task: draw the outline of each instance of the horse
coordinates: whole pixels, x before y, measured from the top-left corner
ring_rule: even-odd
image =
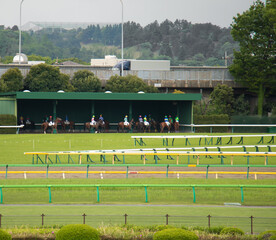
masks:
[[[150,132],[151,130],[151,124],[152,123],[148,122],[148,125],[145,125],[144,123],[144,132]]]
[[[74,132],[75,128],[75,122],[73,121],[61,121],[61,124],[63,132],[66,132],[66,127],[69,127],[69,132],[72,132],[70,131]]]
[[[174,126],[175,132],[179,132],[179,122],[174,122]]]
[[[94,128],[95,131],[97,123],[96,121],[96,124],[91,125],[91,122],[87,122],[85,123],[84,124],[84,131],[88,130],[89,133],[92,127],[93,128]]]
[[[153,127],[154,131],[157,132],[158,132],[158,122],[157,122],[153,119],[152,118],[149,122],[151,127]]]
[[[35,128],[35,124],[32,120],[28,119],[27,119],[25,123],[25,130],[29,132],[33,131]]]
[[[144,122],[141,122],[139,121],[135,123],[135,127],[137,130],[137,132],[144,132],[144,126],[145,128]]]
[[[105,121],[101,120],[98,120],[95,127],[95,131],[96,133],[98,132],[101,133],[99,132],[104,132],[106,128],[106,124]]]
[[[117,128],[117,132],[120,132],[121,129],[123,133],[124,131],[125,133],[125,130],[131,131],[134,120],[132,118],[128,125],[125,125],[124,122],[119,122]]]
[[[60,124],[62,121],[62,119],[57,117],[55,121],[53,121],[53,125],[50,126],[48,122],[43,122],[41,126],[41,128],[43,131],[45,135],[47,133],[47,129],[50,128],[51,128],[51,133],[55,132],[54,131],[55,129],[58,134],[57,127],[59,122]]]
[[[160,125],[160,132],[163,133],[164,129],[167,128],[168,129],[168,133],[170,133],[171,126],[171,122],[168,126],[166,122],[161,122]]]

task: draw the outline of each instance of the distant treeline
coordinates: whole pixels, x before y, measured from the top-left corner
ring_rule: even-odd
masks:
[[[233,41],[230,32],[230,28],[221,28],[210,23],[202,24],[193,24],[184,20],[177,20],[173,22],[166,20],[160,24],[156,21],[144,27],[137,23],[133,22],[128,22],[124,24],[124,43],[126,58],[147,59],[170,59],[173,65],[181,64],[186,65],[224,65],[224,61],[225,51],[230,58],[234,49],[238,49],[238,44]],[[22,52],[28,55],[32,55],[47,56],[53,59],[60,58],[77,58],[83,61],[89,62],[91,58],[104,58],[104,55],[110,54],[114,54],[120,57],[121,32],[121,24],[103,26],[93,25],[89,26],[85,29],[62,30],[58,29],[45,29],[34,32],[23,32],[22,37]],[[18,29],[15,25],[12,29],[0,29],[0,55],[2,59],[10,61],[10,58],[4,59],[8,56],[14,56],[18,49]]]

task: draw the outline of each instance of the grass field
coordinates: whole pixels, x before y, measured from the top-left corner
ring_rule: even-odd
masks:
[[[163,214],[179,216],[190,216],[195,221],[182,219],[182,223],[193,225],[206,226],[207,222],[206,215],[221,217],[213,220],[214,225],[240,225],[245,231],[249,232],[249,216],[260,217],[256,219],[258,232],[275,227],[276,208],[271,206],[276,206],[276,189],[244,189],[244,205],[270,206],[272,207],[233,207],[229,206],[223,207],[223,203],[241,203],[241,189],[226,189],[220,188],[216,189],[206,188],[196,189],[196,204],[193,204],[193,194],[192,189],[164,189],[158,188],[148,189],[148,197],[149,203],[145,205],[145,192],[143,188],[132,189],[118,188],[108,188],[100,189],[100,203],[96,203],[97,197],[96,188],[90,189],[80,188],[52,189],[52,204],[48,205],[48,188],[43,189],[3,189],[3,201],[5,205],[0,205],[0,214],[12,216],[40,215],[43,213],[47,215],[64,215],[65,219],[72,215],[78,215],[77,219],[83,219],[78,216],[84,213],[91,215],[115,215],[119,222],[115,220],[111,223],[121,223],[121,216],[125,214],[139,216],[130,218],[133,224],[163,224]],[[0,135],[0,164],[32,164],[31,156],[26,156],[23,152],[44,151],[72,151],[85,150],[142,148],[134,145],[134,140],[130,138],[133,134],[58,134],[54,135],[32,134],[20,134],[18,135]],[[171,178],[113,179],[8,179],[2,178],[0,185],[41,184],[134,184],[138,183],[143,184],[237,184],[276,185],[276,179],[260,179],[256,180],[248,179],[195,179],[185,178],[175,179]],[[145,148],[156,148],[163,147],[161,139],[148,139]],[[209,158],[201,157],[200,164],[220,164],[220,158]],[[256,145],[259,139],[251,138],[244,138],[244,145]],[[249,164],[264,164],[264,159],[260,157],[252,157]],[[141,163],[140,156],[126,158],[126,163]],[[184,139],[176,139],[173,147],[186,147]],[[234,159],[234,164],[246,164],[248,160],[244,157],[238,157]],[[198,140],[190,139],[191,147],[199,147]],[[22,224],[27,224],[31,220],[27,217],[23,217],[22,220],[16,219]],[[188,161],[187,157],[181,157],[179,163],[186,164]],[[53,224],[58,222],[58,218],[54,218],[45,224]],[[172,163],[172,161],[164,158],[157,163]],[[276,158],[269,158],[269,164],[276,165]],[[143,215],[152,215],[149,222],[141,217]],[[224,159],[224,164],[230,164],[230,157]],[[11,217],[11,224],[15,224],[16,218]],[[195,159],[191,158],[189,163],[196,163]],[[154,160],[149,158],[148,162],[153,164]],[[233,139],[233,145],[236,145],[237,139]],[[100,163],[99,157],[93,161]],[[254,147],[246,151],[255,151]],[[265,138],[265,146],[269,139]],[[161,219],[155,215],[162,215]],[[92,224],[98,224],[100,220]],[[23,204],[16,206],[12,204]],[[276,151],[273,147],[271,151]],[[66,159],[62,159],[65,164]],[[108,163],[112,162],[108,158]],[[236,148],[231,150],[238,151]],[[32,224],[37,225],[36,221]]]
[[[70,151],[116,149],[139,149],[143,147],[139,146],[134,147],[134,140],[130,137],[136,134],[118,134],[113,134],[46,134],[30,134],[8,135],[0,135],[0,164],[31,164],[32,160],[31,155],[24,155],[24,152],[55,151]],[[145,148],[157,148],[164,147],[161,139],[147,139]],[[209,158],[201,157],[200,164],[220,164],[220,157]],[[133,163],[142,163],[140,156],[126,156],[126,163],[130,164]],[[250,164],[264,164],[264,157],[250,157]],[[244,145],[257,145],[258,139],[250,137],[252,138],[244,138]],[[247,164],[247,157],[234,157],[234,164]],[[180,147],[185,147],[185,139],[176,139],[174,145],[175,148]],[[195,147],[199,146],[198,139],[189,139],[191,144],[186,147]],[[175,163],[176,161],[168,160],[164,156],[158,163],[169,164]],[[179,157],[179,164],[188,164],[188,157]],[[270,157],[269,164],[273,164],[276,165],[276,157]],[[154,164],[155,162],[153,158],[149,158],[146,164]],[[98,156],[91,159],[97,163],[100,163],[100,157]],[[224,159],[224,164],[230,164],[230,157]],[[61,157],[62,163],[67,163],[67,157]],[[196,163],[196,158],[190,158],[190,163],[192,164]],[[241,149],[227,149],[227,151],[241,151]],[[111,162],[111,156],[107,157],[107,161]],[[255,147],[250,149],[246,151],[255,151]],[[226,145],[227,140],[223,140],[223,145]],[[234,138],[233,141],[235,143],[239,140]],[[270,139],[268,137],[264,139],[266,142]],[[271,151],[276,151],[276,148],[272,148]],[[159,135],[157,134],[144,134],[147,135]]]

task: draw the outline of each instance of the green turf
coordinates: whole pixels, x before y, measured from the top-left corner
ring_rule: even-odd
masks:
[[[85,134],[30,134],[8,135],[0,135],[0,164],[32,164],[32,157],[29,155],[24,155],[24,152],[45,151],[69,151],[88,150],[111,149],[125,149],[134,148],[138,149],[143,148],[157,148],[164,147],[162,143],[162,139],[146,139],[147,146],[134,146],[134,141],[130,136],[138,134],[124,134],[120,133],[110,134],[90,134]],[[221,159],[217,157],[211,158],[205,158],[204,156],[200,158],[200,164],[220,164]],[[129,164],[134,163],[142,163],[140,156],[133,157],[127,156],[125,162]],[[250,164],[264,164],[264,157],[249,157]],[[260,138],[244,138],[244,145],[256,145]],[[234,157],[234,164],[247,164],[247,157]],[[185,139],[176,139],[173,147],[186,147],[185,143]],[[199,146],[199,139],[189,139],[190,143],[187,147],[195,147]],[[175,163],[175,160],[167,160],[164,155],[158,163],[170,164]],[[188,157],[179,157],[179,164],[188,164]],[[155,164],[155,159],[149,157],[146,164]],[[269,160],[269,164],[275,164],[276,157],[271,157]],[[230,164],[230,157],[228,157],[223,159],[225,164]],[[68,163],[68,158],[66,157],[61,157],[62,163]],[[100,157],[94,157],[92,160],[100,164]],[[189,158],[191,164],[196,163],[196,158]],[[271,139],[268,137],[264,137],[264,145],[267,145],[267,141]],[[238,138],[234,138],[232,143],[236,145]],[[107,159],[108,163],[111,163],[111,155]],[[228,140],[224,139],[222,145],[225,145]],[[160,134],[149,134],[143,134],[146,135],[161,135]],[[247,149],[247,151],[256,151],[254,149]],[[233,149],[233,151],[241,151],[241,149]],[[77,162],[77,157],[75,157],[73,161]],[[272,148],[272,151],[276,151],[276,148]],[[215,141],[212,146],[216,146]],[[266,147],[263,151],[267,151]]]

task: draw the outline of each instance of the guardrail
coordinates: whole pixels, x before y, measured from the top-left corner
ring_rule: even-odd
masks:
[[[155,187],[162,188],[192,188],[193,196],[193,203],[196,203],[196,195],[195,188],[240,188],[241,192],[241,203],[245,202],[244,201],[244,191],[243,193],[244,188],[276,188],[276,185],[229,185],[199,184],[80,184],[74,185],[76,184],[70,184],[66,185],[62,184],[60,185],[0,185],[0,203],[3,204],[3,193],[2,189],[6,189],[15,188],[19,189],[42,188],[48,188],[49,198],[49,203],[52,203],[52,198],[51,189],[54,188],[96,188],[97,194],[97,202],[100,203],[100,188],[110,187],[115,188],[144,188],[145,192],[145,203],[148,203],[148,188],[157,188]]]
[[[0,164],[0,167],[4,167],[6,171],[0,171],[0,174],[5,174],[5,178],[7,179],[9,174],[23,174],[24,178],[28,178],[26,174],[39,174],[37,173],[45,174],[45,177],[48,178],[50,174],[62,174],[62,177],[65,178],[65,174],[75,173],[80,174],[85,174],[87,179],[89,178],[89,174],[101,174],[99,175],[108,174],[125,174],[127,179],[130,174],[164,174],[168,178],[170,174],[205,174],[207,180],[210,174],[216,174],[216,178],[218,178],[218,174],[246,174],[248,180],[250,175],[255,175],[255,179],[257,179],[257,175],[275,175],[276,172],[255,172],[257,171],[250,172],[250,168],[260,168],[258,167],[267,168],[275,168],[276,165],[224,165],[223,167],[230,168],[245,168],[247,172],[236,172],[232,171],[230,172],[219,170],[221,171],[216,171],[210,172],[210,168],[222,167],[221,165],[204,165],[182,164],[177,165],[175,164],[159,164],[158,167],[164,167],[167,171],[143,171],[131,170],[128,168],[141,167],[156,167],[156,164],[149,164],[145,165],[141,164],[123,164],[109,165],[101,164],[97,165],[83,164],[80,165],[68,164],[61,165],[57,164],[46,165],[42,164],[35,165],[29,164],[17,165],[19,164],[12,164],[8,165]],[[105,170],[91,171],[90,168],[102,167],[106,168],[115,167],[122,167],[126,169],[125,171],[107,171]],[[51,171],[50,168],[54,168],[69,167],[77,167],[86,169],[86,171],[75,171],[67,170]],[[206,171],[186,171],[176,170],[170,171],[170,168],[174,167],[183,168],[195,168],[199,167],[202,168],[206,168]],[[46,168],[45,170],[35,171],[18,170],[14,171],[9,169],[14,167],[23,167]]]
[[[0,128],[16,128],[17,130],[16,131],[17,135],[19,133],[19,129],[24,127],[24,125],[20,125],[8,126],[1,126],[0,124]]]
[[[231,127],[232,131],[233,134],[234,132],[234,128],[237,127],[275,127],[276,129],[276,124],[180,124],[180,126],[189,127],[191,127],[193,133],[194,131],[195,133],[195,128],[198,127],[210,127],[210,133],[212,133],[212,128],[215,127]]]

